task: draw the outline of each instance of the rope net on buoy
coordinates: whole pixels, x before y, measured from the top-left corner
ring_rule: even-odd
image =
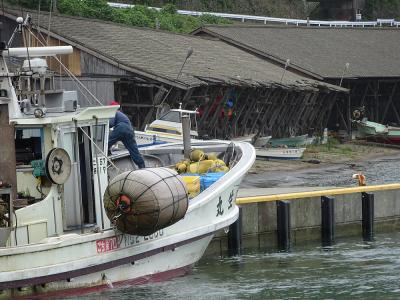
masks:
[[[104,194],[104,206],[108,217],[121,232],[138,235],[148,235],[175,223],[184,217],[188,207],[188,192],[185,184],[180,176],[173,170],[166,168],[146,168],[122,173],[111,180]]]

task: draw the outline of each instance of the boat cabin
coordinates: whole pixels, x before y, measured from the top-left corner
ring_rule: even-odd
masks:
[[[190,117],[191,129],[190,133],[192,138],[198,138],[197,119],[196,117],[198,113],[197,110],[193,111],[189,110],[177,109],[171,109],[163,115],[158,119],[154,121],[149,125],[146,126],[145,131],[146,133],[155,134],[159,136],[164,136],[174,138],[174,137],[182,139],[182,116],[187,115]]]
[[[9,114],[8,118],[14,129],[14,137],[10,136],[10,142],[1,141],[16,146],[8,151],[15,153],[16,171],[16,199],[0,201],[0,242],[0,246],[16,246],[38,242],[48,238],[67,233],[81,233],[92,230],[102,230],[110,227],[110,222],[104,212],[102,197],[108,182],[107,165],[107,147],[109,128],[109,119],[115,116],[118,106],[111,106],[80,108],[77,104],[77,91],[54,90],[51,84],[51,75],[47,70],[46,61],[35,58],[30,63],[31,67],[40,63],[42,69],[19,70],[13,73],[8,72],[4,55],[0,61],[4,74],[0,81],[0,87],[3,96],[1,104],[7,106]],[[53,47],[43,47],[44,50]],[[43,94],[43,87],[47,88]],[[5,165],[0,168],[9,167]]]

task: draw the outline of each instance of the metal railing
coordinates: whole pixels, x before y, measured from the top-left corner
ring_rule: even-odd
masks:
[[[338,188],[323,190],[304,192],[289,193],[258,196],[242,197],[236,199],[236,204],[239,205],[264,202],[269,202],[285,200],[289,200],[309,198],[315,197],[326,196],[341,195],[354,193],[367,192],[377,191],[392,190],[400,189],[400,183],[395,183],[393,184],[376,185],[364,186],[350,187]]]
[[[280,18],[261,16],[245,15],[224,13],[208,12],[203,12],[184,10],[177,10],[177,14],[196,16],[207,15],[211,15],[234,20],[240,20],[241,22],[250,21],[259,21],[265,23],[263,24],[272,23],[300,26],[328,27],[379,27],[383,26],[396,27],[398,28],[400,25],[400,21],[396,21],[395,19],[378,19],[375,21],[332,21],[314,20],[294,19]],[[124,4],[120,3],[108,2],[108,5],[115,8],[130,8],[136,5]],[[161,8],[153,7],[148,7],[159,11],[161,10]]]

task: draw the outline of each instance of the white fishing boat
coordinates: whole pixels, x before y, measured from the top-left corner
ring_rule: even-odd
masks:
[[[109,106],[80,108],[77,104],[77,94],[73,91],[53,91],[50,98],[42,90],[47,77],[45,60],[28,61],[28,69],[9,73],[4,56],[17,54],[21,57],[52,56],[71,53],[72,47],[60,47],[24,48],[6,49],[1,51],[0,112],[0,123],[4,128],[15,128],[15,134],[9,134],[9,140],[2,140],[2,155],[15,158],[6,162],[0,160],[0,232],[0,298],[29,296],[60,295],[110,288],[116,286],[156,281],[183,274],[200,259],[216,231],[226,228],[237,219],[239,210],[235,203],[240,182],[255,160],[255,150],[250,144],[219,141],[197,141],[192,147],[215,153],[229,165],[229,170],[217,181],[192,198],[188,198],[187,187],[181,176],[166,166],[171,166],[183,158],[183,144],[175,143],[147,147],[143,153],[146,163],[150,168],[135,170],[127,151],[116,152],[112,157],[107,157],[108,126],[109,118],[114,117],[117,106]],[[13,82],[19,82],[17,94]]]
[[[257,159],[276,159],[291,160],[300,159],[306,149],[307,148],[288,148],[280,147],[282,148],[277,147],[279,148],[256,148],[256,155]]]
[[[197,120],[196,116],[198,111],[186,110],[180,108],[178,109],[172,109],[166,112],[158,118],[151,123],[146,126],[144,131],[135,131],[135,138],[137,143],[139,147],[143,147],[157,144],[168,143],[181,142],[183,138],[182,121],[182,116],[189,116],[191,122],[191,127],[190,134],[192,139],[198,139]]]

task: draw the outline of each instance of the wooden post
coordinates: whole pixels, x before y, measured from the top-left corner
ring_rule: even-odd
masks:
[[[183,117],[182,115],[182,126],[183,136],[184,156],[185,158],[189,158],[190,157],[191,147],[190,127],[191,128],[190,122],[190,118],[188,115],[184,115]]]
[[[12,199],[16,199],[17,191],[16,162],[15,141],[15,134],[14,125],[9,123],[9,117],[8,104],[0,103],[0,154],[0,180],[7,183],[11,185],[12,189]]]
[[[242,253],[242,209],[243,208],[239,207],[239,216],[237,220],[232,224],[229,226],[228,239],[228,255],[230,256],[234,256],[241,255]]]
[[[281,250],[286,251],[290,250],[290,232],[291,228],[290,215],[290,202],[288,201],[278,201],[276,202],[277,206],[277,228],[278,248]]]
[[[334,198],[333,198],[322,196],[321,199],[321,233],[322,245],[325,246],[330,246],[334,243],[335,239],[335,225],[334,202]]]
[[[362,195],[362,232],[363,238],[365,241],[369,241],[373,240],[374,232],[374,194],[370,193],[363,192]]]

